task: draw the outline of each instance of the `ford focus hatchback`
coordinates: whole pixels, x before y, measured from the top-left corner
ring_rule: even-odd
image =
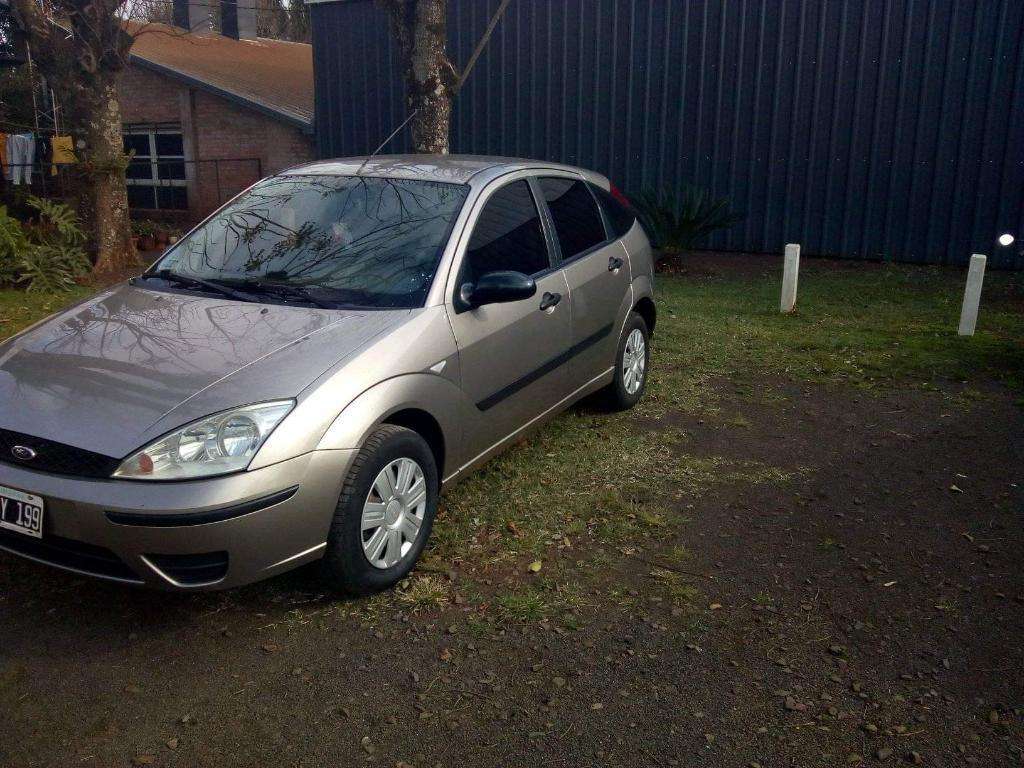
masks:
[[[238,586],[317,560],[331,584],[357,594],[387,588],[411,571],[429,536],[441,491],[543,420],[598,389],[619,409],[633,406],[644,393],[655,313],[651,251],[646,235],[607,178],[573,167],[499,158],[397,156],[313,163],[263,180],[226,205],[175,245],[145,274],[78,304],[0,344],[0,549],[71,571],[130,584],[186,591]]]

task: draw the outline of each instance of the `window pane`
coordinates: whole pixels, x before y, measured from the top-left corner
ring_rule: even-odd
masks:
[[[132,159],[128,164],[126,170],[126,178],[131,179],[152,179],[152,168],[150,160],[147,158],[145,159]]]
[[[603,223],[594,198],[583,181],[561,178],[541,178],[539,182],[542,192],[550,210],[561,249],[563,259],[568,260],[604,241],[606,237]]]
[[[464,280],[474,282],[487,272],[507,270],[519,271],[529,275],[545,270],[551,265],[537,209],[527,182],[518,180],[502,188],[488,200],[476,223],[466,254],[463,275]]]
[[[340,304],[373,307],[422,307],[452,225],[466,197],[468,188],[457,184],[385,178],[341,176],[285,175],[262,181],[183,240],[158,265],[194,277],[242,285],[246,280],[304,286],[320,299]],[[160,188],[165,193],[185,195],[183,188]]]
[[[169,179],[182,180],[186,178],[185,173],[185,165],[183,161],[176,161],[160,160],[158,163],[158,178],[163,179]]]
[[[150,154],[149,134],[131,134],[123,136],[124,151],[127,153],[134,151],[135,157],[148,157]]]
[[[597,197],[608,219],[615,237],[622,237],[631,229],[636,219],[634,214],[607,191],[595,185],[589,185]]]
[[[161,209],[180,210],[187,209],[187,192],[185,187],[160,187],[156,189],[158,206]]]
[[[182,134],[158,133],[155,137],[156,150],[158,156],[184,156],[182,138]]]
[[[149,209],[155,208],[154,188],[146,186],[128,185],[127,190],[128,203],[130,208]]]

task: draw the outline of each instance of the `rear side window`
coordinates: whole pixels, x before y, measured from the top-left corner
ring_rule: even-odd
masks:
[[[594,198],[583,181],[554,177],[548,177],[537,180],[550,211],[561,250],[563,260],[569,260],[606,240],[606,234],[602,220]]]
[[[463,280],[474,282],[487,272],[510,270],[532,275],[550,268],[550,260],[536,204],[527,182],[523,180],[509,183],[489,198],[477,221],[469,243],[463,267]]]
[[[615,238],[623,237],[632,227],[636,219],[635,215],[625,206],[616,199],[611,193],[596,185],[591,184],[590,188],[597,197],[608,220]]]

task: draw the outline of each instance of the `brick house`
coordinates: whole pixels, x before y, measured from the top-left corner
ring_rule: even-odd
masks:
[[[255,37],[255,12],[236,3],[223,3],[220,33],[215,31],[208,0],[174,0],[175,26],[152,24],[136,40],[119,88],[126,149],[134,154],[127,172],[131,208],[160,218],[197,220],[261,177],[314,157],[312,52],[309,45]]]

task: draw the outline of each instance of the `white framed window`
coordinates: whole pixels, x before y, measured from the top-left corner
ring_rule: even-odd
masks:
[[[123,130],[124,152],[131,155],[126,172],[129,207],[139,209],[164,210],[184,210],[188,208],[186,170],[181,127],[175,124],[126,125]]]

